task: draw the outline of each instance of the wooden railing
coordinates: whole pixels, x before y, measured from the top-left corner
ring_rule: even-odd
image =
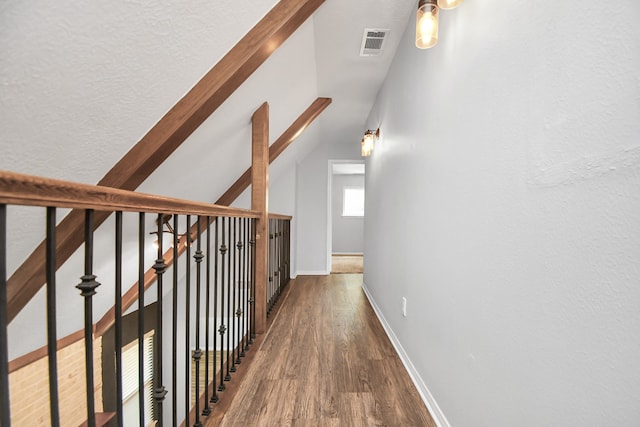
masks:
[[[283,215],[269,214],[269,261],[267,289],[267,313],[270,314],[276,302],[289,281],[290,275],[290,222],[292,217]]]
[[[10,426],[13,414],[22,406],[34,403],[16,400],[22,385],[10,380],[9,349],[7,308],[8,242],[8,211],[16,205],[45,209],[46,301],[46,317],[46,364],[48,395],[41,390],[27,398],[48,401],[38,405],[41,412],[49,408],[44,425],[78,425],[66,412],[81,413],[88,426],[94,426],[112,419],[119,426],[124,425],[123,392],[123,372],[130,372],[122,353],[128,342],[138,346],[135,362],[138,372],[134,389],[138,390],[136,424],[147,425],[150,413],[159,423],[198,425],[211,413],[255,337],[256,306],[267,312],[288,281],[290,265],[290,217],[269,214],[270,236],[269,287],[266,300],[256,299],[256,240],[260,212],[36,177],[0,171],[0,426]],[[82,332],[65,339],[65,345],[84,339],[83,360],[83,375],[85,403],[81,412],[76,401],[66,404],[60,382],[58,323],[61,300],[66,311],[68,286],[57,280],[56,245],[56,227],[59,208],[83,209],[84,213],[84,268],[76,273],[81,282],[76,286],[84,303]],[[95,259],[94,232],[100,234],[101,245],[109,237],[113,255],[112,260]],[[99,322],[95,322],[94,300],[112,297],[113,306]],[[145,375],[145,345],[149,336],[153,336],[153,374],[150,381]],[[114,217],[113,231],[106,230],[107,224],[95,231],[94,212],[107,212]],[[127,272],[137,272],[137,282],[125,293],[122,285]],[[114,266],[107,276],[95,277],[96,265],[106,263]],[[145,275],[151,266],[156,287],[152,297],[145,291],[150,281]],[[157,245],[154,260],[144,256],[154,239]],[[28,362],[13,365],[16,372],[33,365],[33,356]],[[126,310],[136,302],[139,308],[131,314]],[[27,422],[35,426],[37,422],[13,420],[17,426]],[[138,257],[125,256],[132,248]],[[31,303],[23,310],[35,310]],[[170,270],[171,280],[164,278]]]

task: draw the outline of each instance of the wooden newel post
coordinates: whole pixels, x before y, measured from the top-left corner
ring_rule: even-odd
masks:
[[[252,115],[252,202],[251,209],[261,212],[257,221],[255,254],[256,258],[255,309],[255,319],[256,333],[260,334],[265,333],[266,329],[267,309],[266,311],[267,287],[268,245],[268,176],[269,154],[269,107],[266,102]]]

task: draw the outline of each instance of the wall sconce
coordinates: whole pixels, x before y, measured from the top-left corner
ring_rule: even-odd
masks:
[[[465,0],[419,0],[416,18],[416,36],[415,43],[417,48],[424,49],[430,48],[436,45],[438,41],[439,9],[447,10],[452,9],[460,5]]]
[[[170,223],[171,218],[172,220],[172,215],[168,214],[163,214],[161,218],[163,228],[162,233],[166,233],[172,236],[176,233]],[[159,235],[157,240],[155,240],[153,244],[157,250],[159,245],[158,243]],[[178,240],[182,239],[187,234],[178,234]],[[148,234],[153,234],[157,235],[159,231],[153,231]],[[172,239],[169,246],[173,249],[173,239]],[[156,220],[156,224],[159,222]],[[185,244],[186,247],[186,241]]]
[[[462,4],[464,0],[438,0],[437,3],[439,8],[444,10],[448,10],[453,9],[457,7],[461,4]]]
[[[367,130],[364,135],[362,139],[361,146],[361,153],[362,157],[366,157],[370,156],[374,148],[374,143],[376,139],[380,137],[380,130],[379,128],[375,130]]]
[[[439,10],[437,0],[419,0],[416,18],[416,38],[415,42],[417,48],[424,49],[430,48],[436,45],[438,41],[438,20]]]

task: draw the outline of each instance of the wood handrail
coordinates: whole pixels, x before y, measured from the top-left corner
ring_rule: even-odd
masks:
[[[51,206],[76,209],[91,209],[110,212],[116,211],[209,216],[255,218],[259,217],[259,212],[249,210],[147,194],[99,186],[96,186],[5,171],[0,170],[0,203],[44,207]]]
[[[272,213],[268,213],[268,218],[271,219],[290,220],[292,219],[292,216],[282,214]]]

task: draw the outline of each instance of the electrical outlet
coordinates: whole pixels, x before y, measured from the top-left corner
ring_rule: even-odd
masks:
[[[402,313],[403,317],[406,317],[407,315],[407,301],[405,297],[402,297]]]

